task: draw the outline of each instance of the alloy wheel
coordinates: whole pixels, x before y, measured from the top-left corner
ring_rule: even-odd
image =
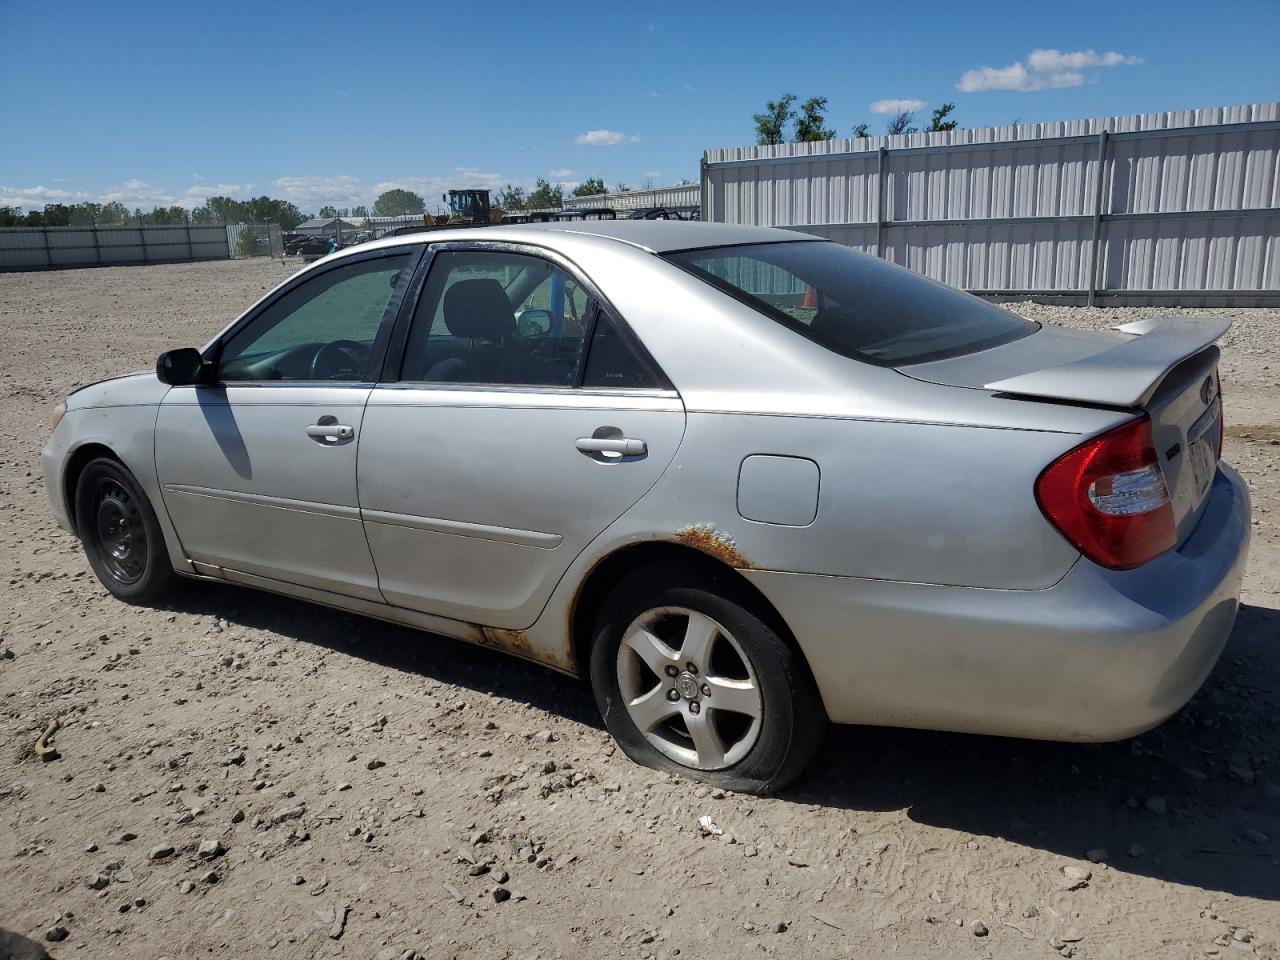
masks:
[[[653,747],[680,764],[700,770],[715,770],[732,766],[748,754],[758,738],[763,718],[763,701],[756,672],[740,644],[727,629],[705,614],[684,607],[661,607],[648,610],[634,620],[624,633],[617,655],[617,678],[622,700],[632,721]]]

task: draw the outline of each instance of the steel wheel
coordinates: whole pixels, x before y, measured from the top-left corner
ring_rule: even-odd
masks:
[[[146,529],[139,506],[129,491],[115,479],[103,478],[94,492],[94,546],[106,570],[119,582],[126,585],[138,582],[146,570],[148,546]]]
[[[617,681],[628,715],[649,743],[664,755],[685,766],[701,770],[718,770],[734,765],[751,750],[759,736],[763,719],[763,699],[754,666],[732,634],[709,616],[684,607],[667,606],[650,609],[636,618],[624,632],[617,656]]]

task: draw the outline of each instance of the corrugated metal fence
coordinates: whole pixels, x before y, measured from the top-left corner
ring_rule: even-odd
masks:
[[[104,265],[114,265],[229,258],[231,252],[227,227],[220,225],[129,226],[16,227],[0,229],[0,271]]]
[[[1107,303],[1280,304],[1280,103],[1220,108],[925,134],[709,150],[703,155],[703,216],[705,220],[786,227],[820,235],[887,258],[939,280],[983,294],[1013,296],[1053,295]]]
[[[577,197],[565,196],[563,203],[564,209],[578,209],[598,207],[611,208],[620,213],[650,207],[697,206],[701,199],[701,185],[694,183],[658,188]]]

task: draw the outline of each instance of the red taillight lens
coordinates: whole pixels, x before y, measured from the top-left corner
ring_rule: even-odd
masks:
[[[1036,498],[1043,512],[1053,525],[1090,560],[1112,569],[1128,569],[1139,566],[1176,545],[1176,525],[1162,471],[1153,445],[1150,419],[1146,415],[1089,440],[1065,454],[1044,470],[1036,482]]]

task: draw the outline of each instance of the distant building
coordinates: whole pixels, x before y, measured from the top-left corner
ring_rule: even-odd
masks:
[[[294,228],[293,233],[336,237],[352,237],[363,229],[364,218],[334,218],[316,218],[302,222]]]

